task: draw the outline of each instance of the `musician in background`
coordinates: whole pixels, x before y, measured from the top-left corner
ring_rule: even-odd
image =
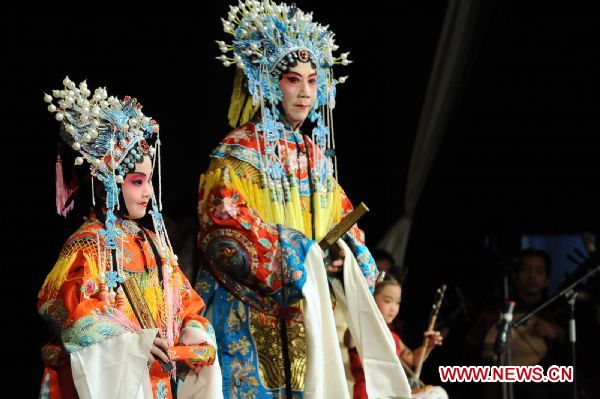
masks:
[[[564,352],[566,340],[566,330],[558,321],[561,317],[560,308],[556,306],[549,306],[535,315],[525,324],[513,331],[510,346],[512,361],[512,365],[521,366],[542,365],[545,369],[552,364],[562,364],[557,359],[568,359]],[[528,248],[521,252],[514,276],[514,289],[510,296],[516,303],[513,320],[516,320],[533,310],[544,302],[547,298],[547,287],[551,269],[551,258],[545,251]],[[505,305],[500,301],[483,310],[478,320],[467,336],[467,345],[469,352],[476,355],[486,364],[497,364],[497,356],[494,352],[494,345],[497,335],[497,330],[496,326]],[[515,385],[515,396],[526,395],[533,398],[551,398],[548,384],[521,383]],[[560,384],[551,384],[553,390],[560,391]],[[489,391],[487,397],[495,397],[499,393]]]
[[[384,249],[377,248],[371,251],[371,255],[372,255],[376,265],[379,272],[385,272],[389,274],[395,274],[396,268],[396,263],[393,256]]]
[[[371,253],[376,264],[377,268],[379,272],[384,272],[393,276],[397,277],[399,276],[400,268],[396,266],[395,261],[392,255],[388,252],[382,249],[377,248],[371,251]]]
[[[439,331],[428,331],[424,332],[424,336],[429,338],[427,347],[421,346],[413,351],[405,345],[399,336],[392,328],[392,323],[397,317],[399,313],[401,298],[401,282],[390,275],[382,272],[383,278],[378,279],[374,291],[374,298],[378,308],[389,327],[395,343],[396,353],[405,367],[414,370],[417,362],[422,352],[425,351],[425,359],[429,356],[434,347],[442,345],[443,341],[443,337]],[[368,398],[366,390],[365,379],[361,362],[356,346],[348,329],[345,331],[344,342],[348,349],[351,371],[354,378],[353,399],[364,399]],[[448,395],[444,389],[438,386],[428,386],[417,391],[413,391],[413,398],[440,399],[447,399]]]

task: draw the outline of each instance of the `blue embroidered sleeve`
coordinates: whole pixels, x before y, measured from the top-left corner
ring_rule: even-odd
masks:
[[[285,274],[284,277],[284,283],[287,289],[287,296],[286,300],[288,303],[296,301],[302,298],[302,289],[307,279],[305,263],[306,256],[310,247],[315,242],[301,233],[293,229],[278,225],[279,235]]]
[[[210,270],[203,266],[198,273],[195,283],[194,287],[196,291],[202,298],[206,305],[204,311],[208,308],[209,305],[212,301],[215,295],[216,289],[218,288],[218,284],[211,274]]]
[[[374,286],[378,273],[376,265],[372,256],[367,247],[350,234],[345,234],[344,239],[345,243],[349,246],[359,265],[362,273],[368,285],[371,292],[373,292]]]

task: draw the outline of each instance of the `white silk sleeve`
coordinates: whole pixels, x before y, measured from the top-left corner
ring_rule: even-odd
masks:
[[[153,398],[147,364],[150,357],[150,351],[157,333],[158,329],[148,329],[135,332],[127,332],[107,340],[102,341],[70,354],[71,365],[74,384],[81,399],[149,399]]]

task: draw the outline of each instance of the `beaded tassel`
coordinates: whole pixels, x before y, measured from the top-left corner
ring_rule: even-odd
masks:
[[[104,273],[100,273],[99,278],[100,276],[99,291],[98,297],[100,301],[105,301],[108,305],[108,292],[105,280],[105,276]]]
[[[126,299],[126,297],[123,289],[119,286],[117,290],[116,303],[116,308],[122,311],[124,310]]]
[[[108,294],[109,302],[112,307],[114,307],[116,302],[116,294],[112,287],[109,291]]]

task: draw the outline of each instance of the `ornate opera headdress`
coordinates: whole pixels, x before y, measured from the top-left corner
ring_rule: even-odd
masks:
[[[144,115],[141,111],[142,107],[135,98],[125,97],[121,100],[108,94],[105,88],[97,88],[92,95],[85,81],[78,86],[67,77],[63,80],[64,90],[52,90],[52,95],[44,94],[44,100],[48,105],[48,111],[55,114],[55,119],[61,123],[60,136],[64,142],[80,155],[75,160],[75,165],[82,165],[86,160],[89,164],[92,181],[92,191],[94,178],[102,182],[106,195],[106,215],[103,228],[100,232],[98,239],[99,265],[108,262],[110,266],[106,281],[109,287],[115,287],[117,282],[123,281],[122,260],[123,253],[119,253],[119,240],[122,232],[116,228],[115,209],[119,208],[120,185],[126,174],[135,170],[136,163],[142,162],[145,155],[151,156],[154,165],[157,158],[159,165],[159,203],[153,193],[151,214],[158,239],[158,243],[168,264],[172,252],[161,213],[162,207],[160,196],[160,150],[159,127],[156,121]],[[64,208],[65,197],[57,193],[57,210],[64,215],[69,211]],[[117,251],[116,266],[111,255],[103,258],[103,251]],[[56,176],[58,189],[63,179],[62,172]],[[100,237],[103,242],[101,250]]]
[[[225,66],[236,65],[239,69],[229,112],[229,120],[233,127],[246,122],[260,107],[262,122],[256,127],[263,132],[265,141],[265,157],[261,160],[263,170],[270,179],[277,180],[284,171],[276,156],[276,149],[284,128],[279,117],[277,106],[282,98],[279,82],[280,75],[299,62],[311,62],[317,73],[317,99],[308,117],[317,124],[312,133],[313,140],[327,157],[334,158],[335,141],[333,135],[333,120],[331,112],[335,105],[336,84],[345,82],[346,77],[334,79],[332,68],[334,64],[346,65],[351,62],[348,58],[348,53],[343,53],[339,58],[332,55],[338,48],[334,40],[334,35],[327,27],[312,21],[312,13],[305,13],[292,5],[278,4],[270,0],[247,0],[230,7],[227,20],[222,19],[224,31],[232,35],[234,40],[229,44],[217,40],[222,55],[218,58]],[[319,165],[315,165],[317,176],[324,178],[325,174],[333,175],[333,168],[324,159]],[[239,70],[243,71],[247,81],[247,88],[251,96],[251,101],[244,96]]]

